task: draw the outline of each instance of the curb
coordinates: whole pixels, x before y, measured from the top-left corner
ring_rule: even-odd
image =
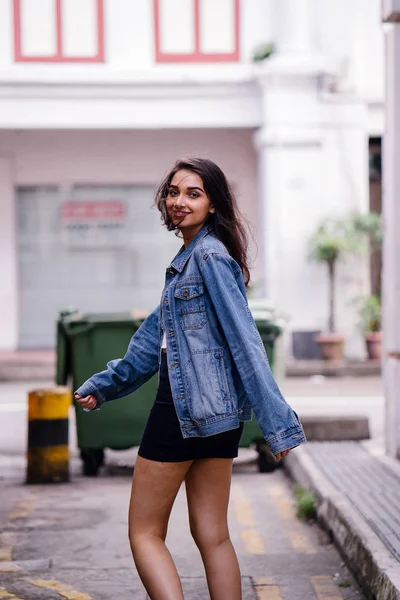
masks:
[[[9,382],[46,381],[54,381],[56,372],[55,366],[52,364],[33,364],[33,365],[13,363],[0,363],[0,382]]]
[[[296,360],[286,363],[285,373],[287,377],[308,377],[318,375],[322,375],[328,377],[353,377],[376,376],[381,375],[381,360],[359,360],[325,361],[318,359],[312,359],[310,360]]]
[[[358,513],[345,496],[332,485],[315,465],[306,448],[299,447],[285,458],[284,466],[293,480],[312,490],[316,499],[318,520],[324,529],[328,531],[342,555],[369,600],[400,600],[400,564],[365,521]]]

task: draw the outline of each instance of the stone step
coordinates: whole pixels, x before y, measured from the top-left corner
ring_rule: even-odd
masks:
[[[358,415],[351,415],[347,416],[305,416],[300,418],[308,441],[333,441],[362,440],[370,438],[369,421],[366,416]]]
[[[381,374],[381,360],[352,360],[334,361],[312,360],[298,360],[296,361],[291,361],[286,364],[285,371],[287,377],[308,377],[318,375],[323,375],[329,377],[347,377],[376,376]]]

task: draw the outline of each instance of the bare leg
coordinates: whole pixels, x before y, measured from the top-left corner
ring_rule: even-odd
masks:
[[[206,571],[207,581],[210,594],[212,600],[241,600],[241,579],[237,557],[229,536],[227,517],[232,468],[232,459],[204,459],[194,461],[187,474],[185,480],[191,533],[200,551]]]
[[[165,544],[169,517],[178,491],[192,462],[166,463],[151,461],[139,456],[136,461],[132,484],[132,488],[129,512],[129,536],[132,553],[141,580],[151,600],[184,600],[181,583],[173,560]]]

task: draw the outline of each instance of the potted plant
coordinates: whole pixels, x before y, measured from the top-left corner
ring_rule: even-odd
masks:
[[[382,336],[381,327],[381,272],[382,268],[381,255],[381,251],[383,239],[382,222],[381,215],[374,212],[360,214],[354,214],[352,217],[352,224],[355,234],[358,239],[358,248],[369,253],[371,264],[371,288],[372,294],[357,299],[359,307],[360,323],[361,330],[363,331],[366,345],[367,355],[369,359],[381,359],[381,353]]]
[[[328,331],[323,333],[317,334],[314,339],[319,345],[322,358],[331,361],[343,360],[343,354],[344,336],[336,331],[336,325],[335,318],[336,314],[335,307],[336,285],[336,269],[338,261],[347,253],[349,245],[346,225],[343,220],[329,218],[322,222],[310,240],[310,259],[311,259],[327,266],[329,287],[328,291],[329,305]]]
[[[373,360],[381,360],[382,331],[381,333],[381,305],[380,298],[376,295],[371,295],[359,299],[360,307],[359,311],[360,317],[360,325],[364,335],[368,359]]]
[[[352,216],[351,224],[354,229],[355,235],[358,241],[357,248],[368,252],[371,261],[371,287],[372,295],[380,297],[381,291],[381,278],[382,264],[381,251],[383,239],[382,222],[381,215],[375,212],[369,212],[367,213],[357,213]]]

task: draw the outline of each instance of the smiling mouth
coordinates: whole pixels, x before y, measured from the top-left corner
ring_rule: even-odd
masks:
[[[187,212],[175,212],[174,211],[173,216],[182,217],[180,216],[185,216],[191,213]]]

